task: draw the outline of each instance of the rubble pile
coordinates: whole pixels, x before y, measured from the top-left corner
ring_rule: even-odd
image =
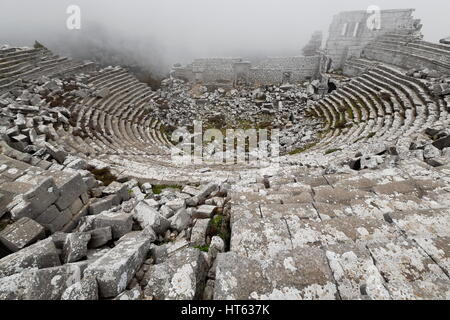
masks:
[[[229,185],[225,184],[219,185],[212,183],[202,186],[166,187],[158,194],[154,194],[154,187],[148,183],[141,185],[134,179],[124,183],[114,182],[107,186],[97,186],[88,193],[100,197],[87,199],[83,214],[78,217],[76,227],[57,229],[47,229],[41,218],[34,220],[27,217],[11,217],[17,221],[0,230],[0,245],[9,252],[0,262],[0,299],[61,299],[78,300],[111,299],[127,300],[146,299],[180,299],[211,298],[214,275],[214,271],[210,270],[218,253],[224,252],[230,237],[227,225],[227,196]],[[204,298],[204,289],[207,282],[210,290]],[[181,288],[178,281],[185,283]],[[41,196],[41,201],[48,201]]]
[[[253,128],[258,129],[280,129],[281,152],[285,154],[317,140],[316,133],[321,127],[321,122],[306,116],[304,112],[309,101],[314,101],[321,97],[316,93],[320,84],[318,81],[308,82],[301,85],[286,84],[279,86],[269,86],[257,88],[241,87],[232,89],[216,88],[210,88],[200,85],[192,85],[176,78],[170,78],[162,81],[162,88],[158,92],[160,96],[166,100],[167,104],[152,111],[153,115],[161,120],[171,128],[186,127],[192,127],[194,120],[203,121],[203,126],[207,128],[213,128],[221,130],[230,128],[243,129]]]

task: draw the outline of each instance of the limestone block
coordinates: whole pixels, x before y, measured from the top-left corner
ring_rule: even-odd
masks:
[[[33,220],[25,217],[12,224],[8,226],[0,232],[0,242],[7,248],[13,252],[16,252],[22,249],[32,243],[42,239],[45,237],[45,229],[39,224]]]

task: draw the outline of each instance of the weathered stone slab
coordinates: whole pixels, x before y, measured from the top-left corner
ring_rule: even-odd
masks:
[[[329,245],[341,242],[366,243],[373,241],[394,239],[400,235],[398,231],[390,224],[383,220],[372,218],[362,219],[355,217],[336,218],[325,221],[321,223],[313,221],[308,221],[300,220],[297,216],[286,217],[286,222],[289,227],[293,248],[297,248],[305,246]]]
[[[159,214],[157,210],[153,207],[149,205],[144,201],[140,201],[134,210],[133,218],[137,221],[142,228],[150,227],[158,234],[163,234],[170,226],[170,221]]]
[[[83,180],[81,175],[77,173],[69,176],[65,173],[59,172],[54,174],[56,184],[60,191],[60,196],[56,202],[56,206],[57,206],[59,210],[63,210],[67,208],[81,195],[87,191],[87,187]]]
[[[413,238],[423,250],[448,274],[450,274],[450,237],[446,236],[445,237],[429,238]]]
[[[60,300],[65,290],[72,285],[81,279],[82,272],[79,266],[73,265],[65,265],[56,267],[38,270],[39,269],[29,269],[2,279],[0,282],[0,300]]]
[[[382,243],[377,243],[369,244],[369,249],[373,258],[376,262],[377,267],[387,282],[387,287],[393,299],[399,300],[422,299],[450,299],[450,281],[448,277],[436,263],[421,249],[409,241],[400,239],[397,241]]]
[[[174,216],[169,219],[171,228],[180,232],[186,229],[191,225],[192,221],[192,217],[190,213],[187,209],[183,208],[180,208],[176,213]]]
[[[399,193],[408,194],[413,193],[417,194],[418,190],[414,182],[412,181],[394,181],[396,182],[391,182],[386,184],[378,185],[374,187],[374,191],[378,194],[387,194],[389,195]]]
[[[261,205],[260,208],[263,217],[277,217],[282,218],[286,216],[295,215],[302,219],[320,220],[317,212],[315,208],[310,204],[304,204],[290,203],[288,204],[269,204]]]
[[[61,213],[57,208],[55,205],[53,205],[49,207],[41,214],[35,219],[37,222],[43,225],[48,225],[58,217]]]
[[[337,299],[338,295],[336,286],[324,252],[317,248],[304,247],[296,250],[279,252],[270,263],[249,259],[231,252],[218,255],[214,293],[214,299],[223,299],[258,300],[262,299],[277,300],[294,300]]]
[[[187,199],[186,201],[186,205],[189,206],[196,206],[202,204],[210,194],[217,190],[218,190],[218,188],[217,184],[211,183],[201,188],[200,193],[191,198]]]
[[[319,215],[321,220],[328,220],[333,218],[351,216],[353,213],[352,208],[350,205],[338,203],[334,204],[325,203],[321,202],[315,202],[314,207]],[[351,202],[351,203],[355,201],[363,201],[364,200],[356,200],[352,201]]]
[[[369,193],[364,191],[358,190],[350,190],[340,187],[336,187],[334,188],[330,186],[322,186],[313,188],[315,201],[327,203],[331,204],[342,203],[348,203],[352,200],[357,199],[363,199],[369,195]]]
[[[132,230],[133,221],[132,220],[132,215],[121,211],[113,212],[106,211],[102,213],[95,216],[94,223],[94,227],[97,228],[111,227],[113,239],[118,239]]]
[[[2,277],[9,276],[22,271],[28,268],[48,268],[61,265],[58,252],[52,240],[49,238],[38,242],[20,251],[7,256],[0,260],[0,278]]]
[[[397,211],[398,212],[389,213],[389,216],[396,225],[407,234],[412,237],[435,237],[440,236],[444,237],[449,235],[450,229],[450,209],[444,209],[440,210],[414,210],[401,212]]]
[[[131,196],[129,192],[128,191],[128,186],[124,184],[114,181],[103,190],[102,192],[105,196],[116,195],[120,198],[120,202],[129,200]]]
[[[36,186],[23,195],[22,199],[22,203],[15,206],[11,211],[12,218],[15,220],[18,220],[23,217],[28,217],[32,219],[37,217],[56,201],[60,195],[59,191],[55,184],[54,180],[52,178],[48,178],[36,177],[30,182]]]
[[[144,231],[126,239],[118,243],[118,245],[105,254],[89,266],[85,271],[85,276],[91,276],[96,277],[99,287],[99,295],[102,297],[115,297],[125,290],[127,285],[144,261],[150,248],[151,239],[145,235],[145,229]]]
[[[45,229],[39,224],[33,220],[25,217],[12,224],[8,226],[0,232],[0,242],[7,248],[13,252],[16,252],[22,249],[32,243],[42,239],[45,237]]]
[[[88,233],[92,236],[88,244],[88,247],[93,249],[98,248],[108,243],[113,238],[112,234],[112,230],[111,226],[107,227],[94,229]]]
[[[62,295],[61,300],[98,300],[98,287],[96,279],[92,277],[84,277],[82,280],[77,282],[66,289]]]
[[[69,263],[78,261],[85,257],[87,253],[87,245],[91,238],[91,234],[87,233],[70,233],[66,238],[63,247],[63,259],[65,263]]]
[[[361,299],[380,300],[390,299],[389,293],[385,286],[385,282],[378,269],[377,269],[369,252],[365,247],[351,244],[339,244],[337,245],[327,246],[325,249],[328,261],[339,290],[340,298],[346,300],[357,300]]]
[[[202,293],[202,289],[204,284],[208,266],[201,251],[193,248],[188,248],[174,254],[164,262],[160,264],[150,266],[150,267],[144,278],[146,279],[147,285],[144,291],[146,296],[153,296],[155,299],[162,300],[166,299],[171,300],[188,300],[199,299]]]
[[[113,195],[100,199],[93,203],[89,206],[89,213],[92,215],[97,215],[101,213],[111,209],[114,205],[117,205],[121,202],[117,201],[119,200],[118,196],[114,195]]]
[[[208,205],[201,205],[194,211],[193,218],[196,219],[207,219],[212,218],[212,217],[214,213],[217,208],[216,206]]]
[[[292,244],[288,228],[285,220],[279,218],[269,217],[262,219],[256,216],[248,219],[240,219],[232,223],[231,230],[231,239],[230,246],[232,251],[239,254],[256,260],[267,261],[271,261],[279,252],[289,250],[292,248]]]
[[[193,228],[192,227],[190,243],[194,246],[201,246],[205,245],[207,231],[210,220],[206,219],[200,219],[195,222],[195,224]]]

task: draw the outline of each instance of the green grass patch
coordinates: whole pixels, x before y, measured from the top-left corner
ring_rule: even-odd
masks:
[[[218,230],[221,228],[223,220],[223,216],[218,215],[214,217],[211,222],[212,227],[213,227]]]
[[[181,191],[182,187],[183,186],[175,185],[153,185],[152,188],[154,194],[160,194],[166,189],[177,189]]]
[[[343,150],[339,148],[333,148],[335,149],[330,149],[326,151],[325,152],[324,154],[326,155],[339,151]]]
[[[299,148],[294,150],[289,153],[289,155],[294,155],[302,153],[314,147],[317,143],[318,142],[316,142],[308,144],[302,148]]]
[[[209,250],[209,245],[205,245],[203,246],[194,246],[194,248],[196,248],[203,252],[206,252],[206,254]]]

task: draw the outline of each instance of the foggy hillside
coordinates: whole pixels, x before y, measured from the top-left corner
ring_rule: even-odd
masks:
[[[98,0],[94,1],[40,0],[36,1],[16,0],[1,0],[0,5],[2,16],[0,20],[0,43],[7,43],[13,45],[32,45],[36,39],[59,53],[78,58],[89,59],[113,64],[140,65],[160,74],[165,74],[174,63],[186,63],[197,57],[230,57],[300,55],[302,48],[315,30],[323,30],[325,37],[333,15],[341,11],[350,10],[365,10],[374,1],[359,0],[339,1],[325,0],[311,1],[289,0],[196,0],[192,1],[178,0],[156,0],[144,1],[136,0],[120,1]],[[376,3],[381,9],[404,8],[417,8],[415,16],[422,19],[425,26],[423,30],[426,40],[435,41],[445,36],[450,27],[450,23],[445,15],[435,16],[435,8],[432,3],[442,7],[442,1],[400,0],[393,1],[381,0]],[[81,8],[81,30],[70,30],[66,29],[67,7],[75,4]]]

